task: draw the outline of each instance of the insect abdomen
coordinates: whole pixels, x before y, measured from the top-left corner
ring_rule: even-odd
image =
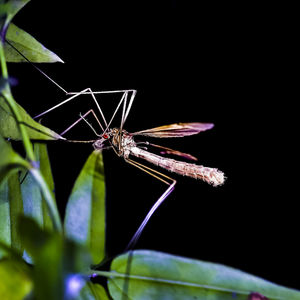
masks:
[[[184,176],[188,176],[196,179],[200,179],[214,186],[217,186],[223,184],[225,179],[224,173],[215,168],[211,168],[200,165],[193,164],[162,157],[151,153],[137,147],[133,147],[130,149],[130,153],[135,156],[144,159],[153,164],[173,172]]]

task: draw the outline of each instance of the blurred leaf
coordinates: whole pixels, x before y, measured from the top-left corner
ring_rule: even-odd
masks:
[[[43,228],[50,230],[52,230],[53,226],[51,218],[48,211],[47,204],[45,200],[42,192],[38,183],[30,172],[24,171],[21,177],[21,187],[23,202],[24,210],[24,214],[32,218]],[[53,197],[54,199],[54,184],[47,149],[47,145],[44,143],[34,143],[34,149],[36,161],[39,166],[41,172],[48,186],[50,191],[52,191]],[[25,250],[23,257],[27,263],[32,263],[32,259]]]
[[[85,286],[82,288],[78,297],[74,298],[74,300],[108,300],[110,299],[104,287],[99,284],[94,284],[91,282],[86,282]]]
[[[112,272],[116,272],[120,274],[127,275],[127,278],[111,277],[108,281],[108,288],[113,299],[170,299],[174,300],[189,299],[237,300],[245,300],[250,293],[257,292],[271,300],[279,299],[300,300],[300,292],[277,285],[265,280],[235,269],[222,265],[195,260],[152,251],[141,250],[122,255],[113,260],[111,267]]]
[[[36,63],[63,62],[57,55],[49,50],[40,43],[33,37],[29,34],[12,23],[9,24],[6,35],[6,39],[9,43],[4,43],[5,57],[7,62],[29,62],[23,57],[10,45],[11,44],[31,62]]]
[[[47,231],[44,231],[37,225],[36,221],[31,218],[23,216],[21,216],[19,222],[19,228],[18,228],[20,236],[22,237],[22,241],[26,249],[34,258],[39,256],[42,249],[46,247],[47,244],[51,238],[51,237],[55,235]]]
[[[23,205],[18,174],[14,173],[15,174],[10,175],[8,179],[8,192],[10,207],[10,217],[11,239],[11,245],[12,249],[13,249],[20,253],[22,252],[22,247],[20,237],[18,233],[18,220],[19,216],[23,214]]]
[[[33,220],[23,217],[20,223],[20,233],[26,250],[32,258],[35,266],[33,275],[34,283],[34,293],[36,298],[48,300],[53,299],[63,299],[64,292],[62,255],[63,256],[63,238],[57,234],[42,231]]]
[[[0,261],[0,299],[7,300],[22,300],[31,292],[32,288],[32,282],[30,274],[31,274],[29,267],[23,262],[10,259],[4,259]]]
[[[0,241],[17,249],[21,250],[21,246],[16,231],[17,217],[23,210],[18,177],[16,173],[20,168],[30,168],[29,163],[19,156],[4,139],[0,135]]]
[[[22,238],[23,244],[26,250],[31,256],[35,266],[33,275],[35,291],[35,296],[39,299],[48,300],[57,299],[55,300],[65,299],[70,284],[69,280],[71,275],[81,272],[87,272],[91,263],[90,257],[87,251],[83,248],[70,241],[66,240],[59,234],[55,232],[51,232],[51,233],[41,229],[34,220],[22,216],[20,223],[19,231]]]
[[[17,224],[19,215],[23,214],[23,210],[22,199],[18,175],[16,172],[4,180],[0,186],[0,241],[4,242],[5,244],[10,245],[12,249],[20,253],[22,252],[22,247],[20,238],[18,232]]]
[[[6,178],[0,185],[0,242],[10,246],[11,244],[11,235],[10,216],[10,211],[9,192],[8,181]],[[4,251],[0,247],[0,260],[4,255],[5,251]]]
[[[6,85],[8,82],[9,81],[5,78],[1,77],[0,80],[0,95],[3,89],[4,90],[6,86]]]
[[[64,223],[65,233],[67,237],[82,245],[87,247],[90,251],[94,264],[98,263],[105,257],[105,190],[104,173],[102,155],[100,152],[94,151],[89,157],[76,181],[67,205],[65,219]]]
[[[10,0],[6,1],[2,0],[0,2],[0,31],[1,37],[5,37],[5,32],[9,23],[15,15],[23,6],[27,4],[30,0]]]
[[[10,245],[7,244],[1,241],[0,242],[0,252],[5,253],[5,255],[0,258],[2,259],[4,257],[9,257],[13,258],[17,260],[22,260],[23,262],[23,260],[20,254],[11,248]]]
[[[25,215],[29,216],[36,220],[38,224],[46,229],[52,229],[53,225],[47,209],[46,201],[43,199],[43,195],[37,182],[29,172],[25,171],[24,174],[24,178],[21,185],[21,189],[23,198],[23,202],[24,210]],[[47,150],[47,145],[44,143],[34,143],[34,147],[35,157],[39,166],[41,172],[48,186],[54,197],[54,183],[52,175],[50,163]]]
[[[22,247],[19,235],[17,229],[17,223],[19,215],[23,213],[22,199],[21,195],[19,182],[17,173],[13,173],[0,184],[0,242],[5,243],[3,244],[10,246],[14,250],[21,254],[22,250]],[[0,259],[5,254],[0,250]]]
[[[16,172],[17,171],[21,168],[25,168],[29,169],[31,167],[30,164],[15,152],[13,150],[9,144],[5,141],[1,135],[0,136],[0,182],[1,184],[2,180],[12,172]]]
[[[64,291],[64,278],[62,257],[63,249],[63,241],[61,237],[57,235],[50,235],[46,240],[42,239],[37,239],[37,242],[41,241],[42,246],[38,247],[38,245],[34,251],[32,246],[30,247],[25,247],[26,251],[30,254],[33,260],[35,268],[33,277],[34,281],[34,292],[37,299],[43,299],[47,300],[58,299],[63,299]],[[37,245],[34,242],[33,245]],[[28,251],[31,249],[32,251]]]
[[[25,125],[30,139],[37,140],[52,140],[63,139],[62,137],[53,131],[46,127],[40,124],[33,120],[21,106],[16,103],[23,123]],[[15,140],[20,140],[21,138],[20,132],[14,116],[11,111],[4,98],[0,94],[0,133],[3,137],[8,138]]]

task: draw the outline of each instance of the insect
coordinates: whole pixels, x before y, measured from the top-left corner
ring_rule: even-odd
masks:
[[[183,137],[193,135],[211,129],[214,125],[211,123],[201,123],[197,122],[189,123],[178,123],[167,125],[157,127],[132,133],[127,132],[123,127],[128,116],[137,91],[133,90],[104,91],[94,92],[90,89],[86,89],[80,92],[76,92],[66,93],[71,96],[55,106],[36,116],[38,118],[66,103],[83,94],[90,94],[100,114],[101,122],[92,108],[61,133],[61,137],[65,134],[77,124],[81,121],[86,122],[88,126],[92,129],[97,137],[97,139],[88,141],[74,141],[77,142],[86,142],[93,143],[94,150],[99,151],[111,148],[118,156],[123,158],[126,162],[142,170],[168,185],[168,187],[155,203],[150,210],[129,243],[126,249],[132,248],[137,241],[147,223],[157,208],[168,196],[173,190],[177,181],[165,174],[132,159],[132,157],[142,159],[154,165],[162,168],[174,173],[202,180],[214,186],[223,185],[225,178],[224,173],[217,169],[173,159],[158,155],[148,151],[147,147],[149,146],[160,149],[161,153],[168,154],[192,160],[197,160],[194,156],[182,152],[158,145],[147,142],[136,142],[135,137],[142,136],[156,138],[164,138]],[[123,94],[109,122],[108,123],[99,104],[96,98],[96,94],[117,94],[119,93]],[[102,132],[99,134],[87,120],[89,113],[93,116],[97,122]],[[117,113],[122,107],[122,112],[120,126],[111,128],[111,124]]]
[[[93,91],[89,88],[85,89],[80,92],[68,92],[56,82],[35,65],[30,62],[21,52],[9,43],[20,55],[54,84],[70,97],[61,102],[40,114],[34,117],[36,119],[54,110],[81,95],[87,94],[91,96],[97,108],[102,119],[102,123],[99,119],[93,109],[91,109],[83,115],[60,134],[62,136],[66,133],[81,121],[85,121],[94,132],[98,139],[87,141],[76,141],[68,140],[71,142],[76,142],[93,143],[94,150],[101,151],[105,149],[112,148],[119,157],[123,157],[126,162],[142,170],[168,185],[168,187],[155,203],[150,210],[127,246],[126,250],[134,247],[148,221],[159,206],[175,188],[176,180],[131,158],[133,156],[147,161],[171,172],[202,180],[214,186],[223,185],[225,178],[224,173],[217,169],[164,157],[154,154],[144,149],[144,146],[151,146],[161,149],[163,153],[177,156],[192,160],[197,160],[195,157],[189,154],[158,145],[147,142],[137,142],[133,139],[138,136],[143,136],[155,138],[168,138],[190,136],[212,128],[213,123],[200,123],[196,122],[190,123],[178,123],[167,125],[157,127],[132,133],[127,132],[124,128],[125,123],[136,95],[136,90],[95,91]],[[99,104],[96,98],[96,94],[123,94],[109,122],[108,123]],[[86,118],[91,113],[97,122],[102,132],[99,134],[87,120]],[[118,111],[122,107],[121,121],[119,127],[111,128],[111,124],[115,117]]]

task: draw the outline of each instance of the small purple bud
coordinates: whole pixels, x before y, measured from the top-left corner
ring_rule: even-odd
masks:
[[[77,274],[71,274],[66,278],[65,283],[66,287],[65,291],[66,295],[66,299],[72,299],[78,296],[79,293],[83,286],[84,286],[85,282],[84,278],[81,275]]]

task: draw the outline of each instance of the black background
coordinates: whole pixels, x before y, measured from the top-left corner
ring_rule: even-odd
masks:
[[[225,264],[249,272],[280,284],[300,289],[298,277],[294,277],[294,271],[299,269],[299,261],[297,192],[298,178],[294,165],[293,144],[295,137],[291,132],[295,120],[284,94],[284,88],[276,79],[280,66],[280,43],[275,40],[281,29],[282,16],[274,6],[219,4],[193,6],[187,3],[169,0],[160,2],[128,1],[88,1],[62,5],[61,1],[32,1],[15,17],[15,23],[35,37],[64,60],[65,64],[43,64],[39,66],[68,91],[79,91],[88,87],[95,90],[137,89],[138,93],[125,127],[130,132],[176,122],[212,122],[216,126],[211,130],[192,137],[155,142],[198,156],[200,165],[216,167],[225,172],[227,180],[224,186],[216,188],[195,180],[174,175],[178,183],[175,190],[152,217],[136,247],[157,250],[179,255]],[[122,251],[149,209],[166,187],[149,176],[127,164],[109,151],[104,153],[107,182],[107,248],[110,256]],[[33,116],[65,99],[64,94],[29,65],[9,64],[10,74],[18,79],[19,83],[14,89],[15,98]],[[73,183],[92,149],[91,145],[55,143],[48,143],[56,185],[56,194],[62,214]],[[82,100],[51,113],[42,122],[59,132],[89,109],[90,102]],[[91,130],[84,124],[67,137],[84,139],[91,134]]]

